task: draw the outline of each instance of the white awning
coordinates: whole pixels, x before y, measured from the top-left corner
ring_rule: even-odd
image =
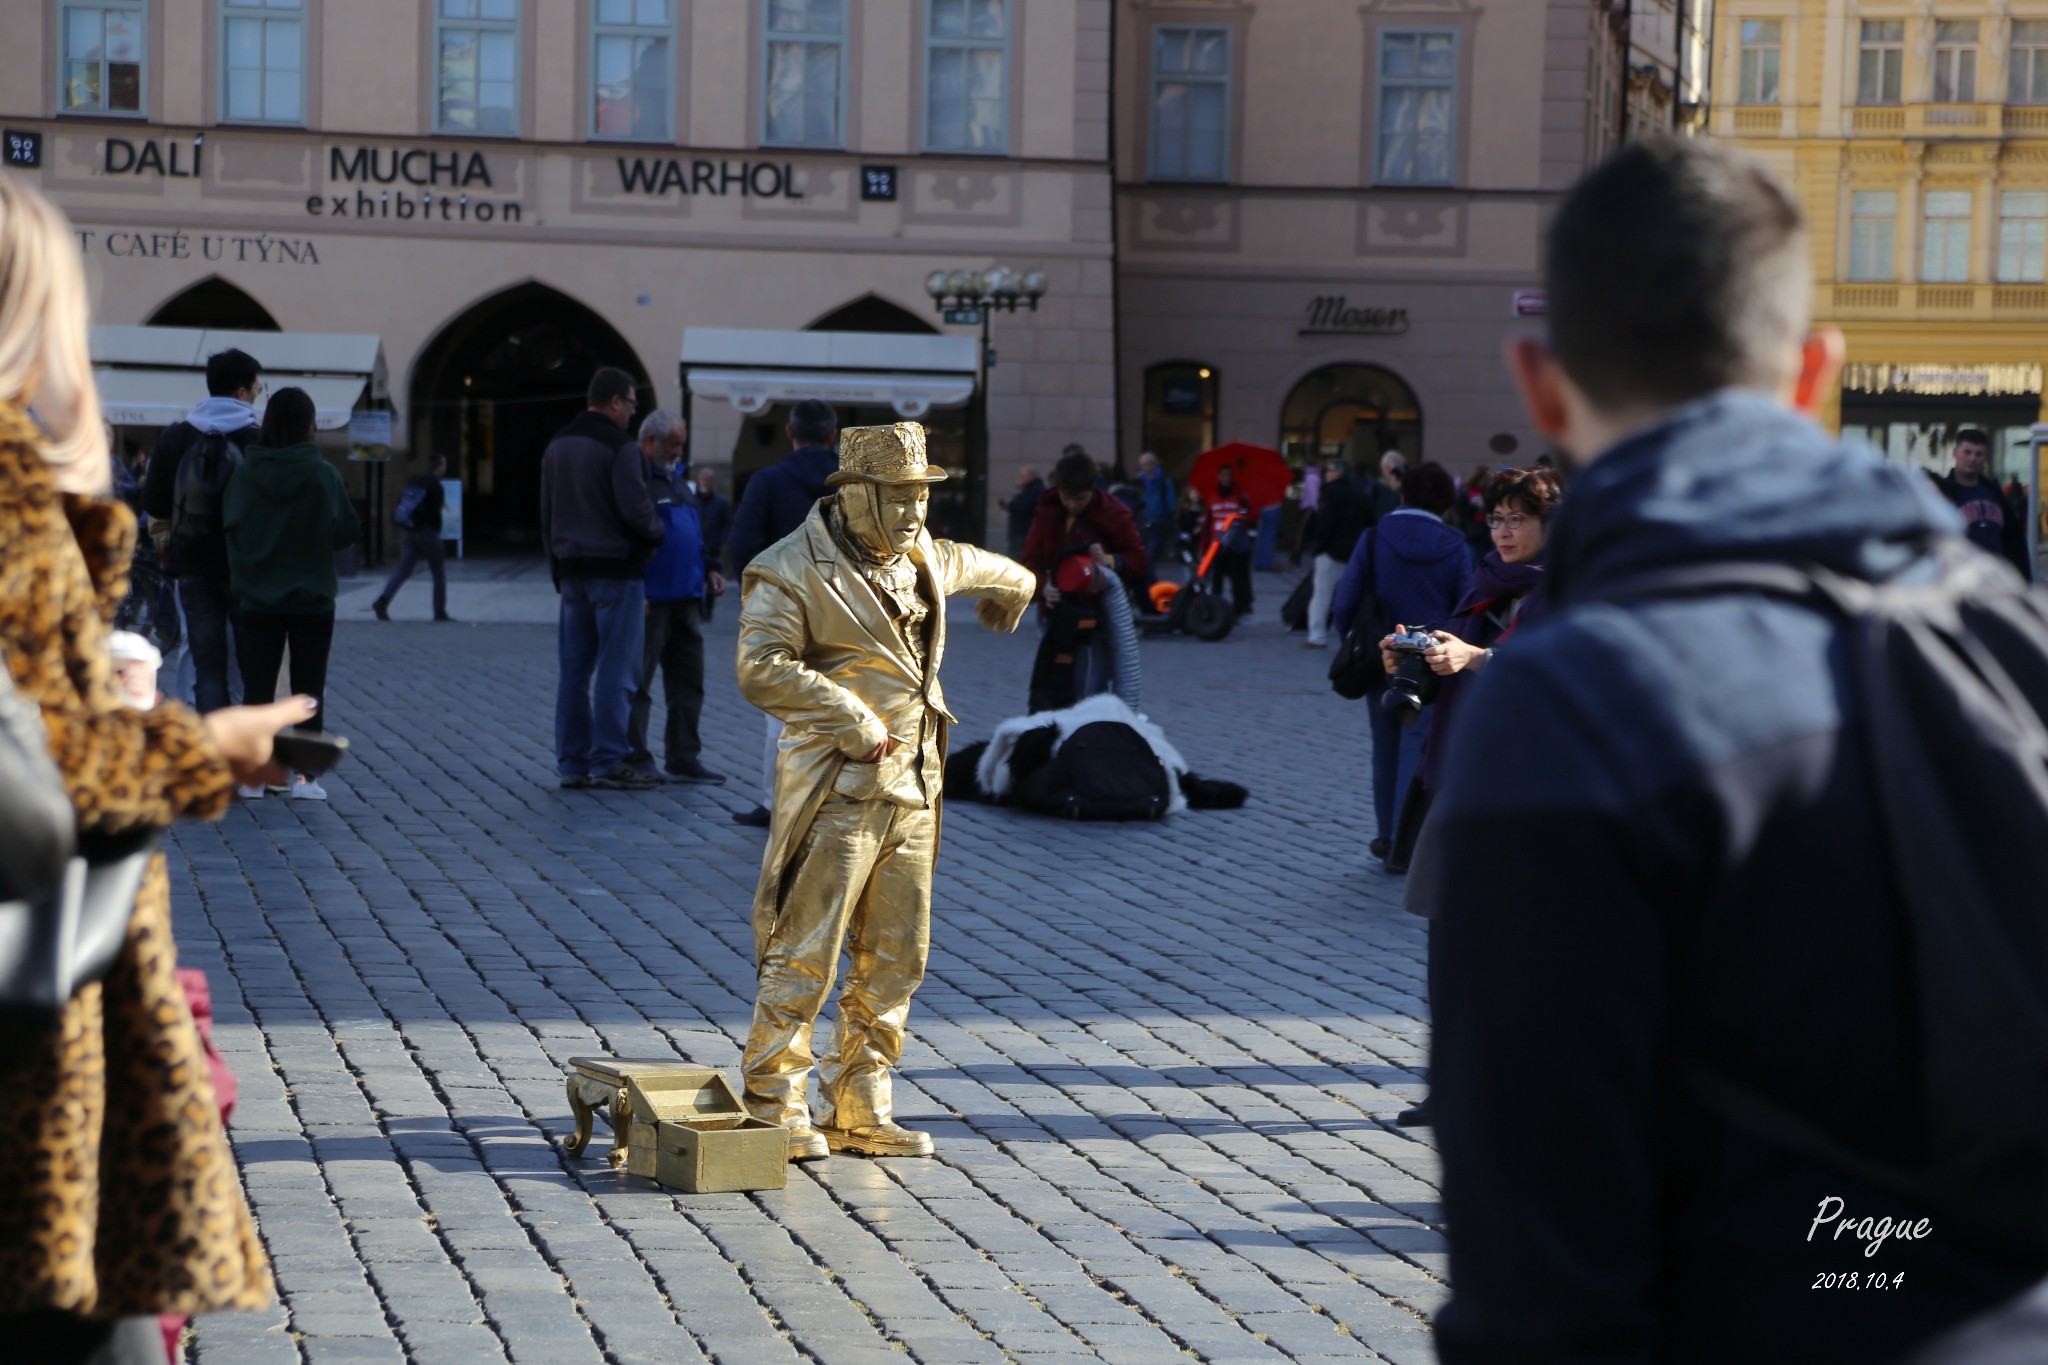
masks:
[[[845,371],[771,370],[703,367],[688,370],[687,383],[690,393],[708,398],[724,398],[743,414],[756,414],[774,403],[814,399],[842,405],[887,405],[903,418],[915,420],[935,408],[953,408],[965,404],[975,391],[973,374],[957,376]]]
[[[203,369],[94,369],[105,419],[114,425],[165,426],[182,419],[194,405],[206,397]],[[369,376],[296,374],[265,369],[263,381],[272,394],[285,387],[303,388],[315,403],[317,428],[328,430],[347,427],[351,413],[361,401]]]

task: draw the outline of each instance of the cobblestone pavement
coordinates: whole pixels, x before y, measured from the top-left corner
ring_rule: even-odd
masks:
[[[586,1159],[567,1158],[563,1064],[574,1054],[668,1056],[735,1069],[751,1006],[750,900],[763,838],[726,818],[752,802],[761,724],[733,687],[731,608],[711,628],[706,760],[737,777],[728,788],[565,794],[551,780],[552,629],[530,625],[342,624],[328,722],[356,744],[326,803],[265,800],[177,834],[172,867],[183,955],[212,976],[222,1045],[242,1084],[232,1137],[283,1294],[268,1311],[204,1318],[193,1343],[199,1365],[287,1362],[937,1362],[1433,1360],[1426,1319],[1446,1294],[1434,1151],[1390,1118],[1423,1090],[1422,932],[1367,856],[1366,714],[1321,682],[1328,655],[1256,623],[1221,644],[1146,642],[1147,707],[1200,773],[1246,783],[1250,806],[1136,827],[1070,824],[959,803],[947,809],[930,979],[918,997],[897,1096],[902,1118],[938,1136],[936,1161],[840,1157],[793,1169],[787,1190],[753,1195],[679,1196],[607,1169],[603,1128]],[[963,744],[1020,710],[1035,636],[989,637],[960,614],[945,667]],[[1286,584],[1261,575],[1268,620]]]

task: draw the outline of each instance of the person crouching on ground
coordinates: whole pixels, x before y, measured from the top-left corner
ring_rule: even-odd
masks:
[[[1054,469],[1054,486],[1041,496],[1021,560],[1037,576],[1040,598],[1052,617],[1033,676],[1034,709],[1060,709],[1079,700],[1110,689],[1114,672],[1109,631],[1101,617],[1099,601],[1102,592],[1123,590],[1121,576],[1135,576],[1142,582],[1150,570],[1150,561],[1134,516],[1122,502],[1098,489],[1093,458],[1079,451],[1063,456]],[[1087,576],[1101,584],[1094,592],[1063,593],[1055,580],[1062,565],[1075,555],[1087,558],[1101,573]],[[1083,640],[1078,622],[1085,618],[1097,622]],[[1055,667],[1054,660],[1063,655],[1072,661],[1063,670]]]

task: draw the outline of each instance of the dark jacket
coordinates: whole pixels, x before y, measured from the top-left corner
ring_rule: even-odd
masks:
[[[1448,619],[1439,627],[1464,642],[1482,648],[1495,648],[1516,632],[1535,626],[1548,611],[1548,596],[1543,590],[1543,555],[1536,563],[1507,565],[1496,550],[1489,549],[1471,575],[1471,586]],[[1481,673],[1462,671],[1441,679],[1433,702],[1434,718],[1423,741],[1416,774],[1424,789],[1434,793],[1439,786],[1444,756],[1466,695]]]
[[[643,452],[625,431],[595,411],[584,411],[571,420],[546,447],[541,474],[541,531],[555,578],[638,579],[665,533],[645,484]]]
[[[163,429],[144,477],[142,492],[143,511],[165,534],[173,527],[178,473],[184,457],[201,439],[201,423],[207,432],[226,434],[230,442],[245,451],[260,439],[260,427],[250,406],[232,398],[209,398],[199,403],[188,417]],[[217,539],[212,545],[180,551],[177,563],[165,565],[174,576],[207,577],[225,581],[228,573],[225,544]]]
[[[1371,589],[1390,610],[1394,623],[1416,626],[1441,626],[1470,588],[1473,563],[1460,535],[1439,517],[1416,508],[1387,516],[1358,539],[1335,593],[1331,622],[1340,635],[1349,630],[1367,590],[1368,564],[1373,578]]]
[[[2034,576],[2027,555],[2026,502],[2009,498],[1994,480],[1981,476],[1975,484],[1965,485],[1958,481],[1953,471],[1947,476],[1935,476],[1933,481],[1942,493],[1962,514],[1967,537],[1981,549],[2011,561],[2030,582]]]
[[[1453,1295],[1436,1320],[1442,1362],[1893,1362],[1939,1327],[2017,1292],[2048,1267],[2002,1263],[1933,1227],[1924,1241],[1886,1241],[1877,1254],[1809,1227],[1830,1195],[1854,1218],[1918,1219],[1927,1210],[1733,1126],[1699,1104],[1681,1080],[1695,1057],[1775,1100],[1851,1149],[1900,1166],[1916,1164],[1911,964],[1866,756],[1849,735],[1859,705],[1840,672],[1846,625],[1799,604],[1743,595],[1604,605],[1601,589],[1651,567],[1727,559],[1818,564],[1868,580],[1926,571],[1925,541],[1957,532],[1955,514],[1921,476],[1827,434],[1757,395],[1731,391],[1692,404],[1578,472],[1547,539],[1551,619],[1514,636],[1473,683],[1411,876],[1410,895],[1432,911],[1433,1096]],[[1901,1288],[1815,1289],[1819,1273],[1904,1274]]]
[[[823,447],[799,447],[778,463],[752,475],[734,515],[727,546],[735,577],[763,550],[799,529],[817,502],[834,491],[825,479],[839,468],[836,450]]]
[[[280,614],[333,612],[338,584],[333,554],[355,543],[360,534],[359,519],[338,470],[309,442],[279,449],[250,446],[224,493],[222,510],[232,595],[241,610]]]
[[[1041,497],[1021,554],[1023,564],[1038,575],[1040,591],[1068,548],[1099,543],[1116,558],[1116,571],[1125,577],[1145,578],[1151,564],[1133,514],[1123,502],[1099,490],[1091,492],[1089,502],[1078,516],[1070,517],[1056,489],[1048,489]]]
[[[715,568],[722,563],[727,541],[733,525],[733,511],[731,502],[714,491],[707,496],[695,490],[693,485],[693,495],[699,512],[708,565]]]
[[[1048,488],[1043,478],[1035,478],[1018,488],[1004,504],[1008,520],[1008,533],[1011,542],[1020,545],[1029,535],[1040,502]]]
[[[1341,476],[1324,485],[1320,492],[1305,550],[1311,556],[1325,556],[1347,563],[1361,535],[1379,520],[1379,511],[1373,499],[1349,476]]]
[[[446,496],[441,480],[431,473],[422,473],[408,479],[405,487],[421,487],[426,497],[412,514],[412,526],[400,529],[411,534],[439,533],[443,525]]]

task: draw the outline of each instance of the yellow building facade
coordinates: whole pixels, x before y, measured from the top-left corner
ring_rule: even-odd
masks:
[[[1992,433],[1997,478],[2031,484],[2029,430],[2042,414],[2043,372],[2048,365],[2048,0],[1725,0],[1717,12],[1709,132],[1755,151],[1795,185],[1809,219],[1817,287],[1816,320],[1838,326],[1847,339],[1849,364],[1825,416],[1830,423],[1871,440],[1897,461],[1945,471],[1956,431],[1974,425]]]

